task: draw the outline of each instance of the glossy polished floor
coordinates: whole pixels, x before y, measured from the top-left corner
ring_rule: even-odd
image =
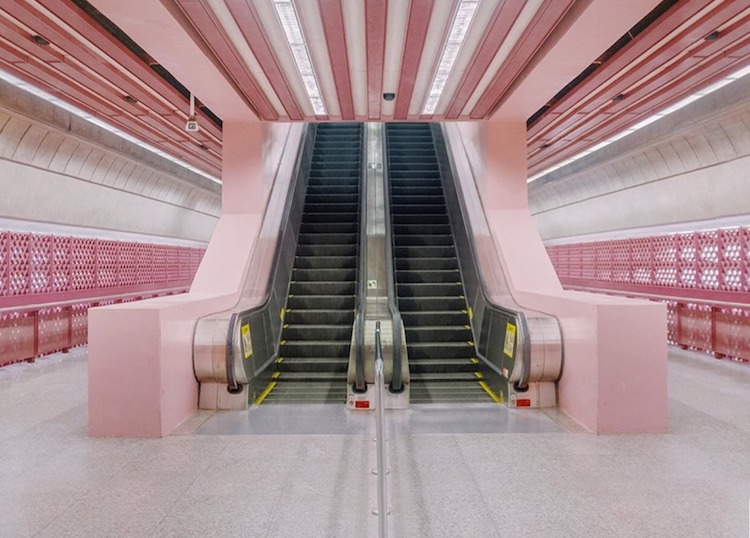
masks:
[[[0,369],[0,537],[133,536],[355,537],[377,535],[376,518],[370,512],[376,503],[371,415],[348,415],[336,409],[298,410],[295,418],[280,416],[281,407],[254,410],[249,413],[197,414],[174,435],[162,440],[86,438],[86,350]],[[750,489],[750,367],[722,362],[675,350],[670,357],[670,433],[666,435],[596,436],[581,432],[557,413],[515,412],[484,407],[447,409],[417,407],[403,415],[389,414],[390,535],[408,537],[543,536],[747,536]]]

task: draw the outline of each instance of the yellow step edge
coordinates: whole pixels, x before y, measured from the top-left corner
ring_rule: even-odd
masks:
[[[473,364],[478,364],[479,362],[480,361],[476,358],[472,358],[470,359]]]
[[[283,362],[284,358],[283,357],[280,357],[275,361],[277,364]]]
[[[254,402],[255,405],[260,405],[270,393],[276,385],[278,383],[274,381],[270,383],[269,384],[266,388],[258,397]]]
[[[483,379],[484,377],[482,373],[478,372],[474,372],[475,376],[480,379]]]
[[[474,346],[474,342],[472,341],[467,341],[467,344],[470,346]]]
[[[484,389],[487,393],[496,403],[500,404],[504,403],[503,398],[494,393],[490,388],[485,381],[479,381],[480,386]]]
[[[281,372],[277,372],[279,371],[275,372],[272,376],[272,379],[277,379],[280,375]]]

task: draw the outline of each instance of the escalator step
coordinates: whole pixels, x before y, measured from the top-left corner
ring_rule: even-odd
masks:
[[[409,343],[426,343],[449,342],[456,342],[465,343],[473,339],[473,335],[471,330],[468,326],[455,325],[451,326],[429,326],[409,327],[405,328],[406,338]]]
[[[348,358],[350,351],[350,340],[342,341],[282,341],[279,350],[279,355],[285,358],[294,357],[319,357],[323,356],[327,357]]]
[[[458,269],[458,263],[456,258],[401,258],[395,260],[397,270],[410,270],[414,271],[419,270],[454,270]]]
[[[452,235],[430,234],[419,234],[413,233],[408,235],[401,234],[395,235],[395,243],[397,247],[410,246],[442,246],[454,248]],[[455,252],[451,252],[450,256],[455,255]]]
[[[475,380],[479,380],[474,373],[477,368],[477,364],[470,359],[414,359],[410,358],[409,361],[410,372],[414,374],[445,373],[470,373],[475,376]]]
[[[293,281],[290,286],[289,293],[296,296],[315,295],[349,295],[353,296],[356,292],[356,282],[352,281],[335,282],[325,281]]]
[[[336,223],[358,223],[358,212],[350,213],[342,213],[338,212],[336,213],[303,213],[302,221],[303,225],[311,223],[325,223],[329,224]]]
[[[465,311],[426,311],[402,312],[401,314],[405,327],[429,327],[439,325],[459,325],[463,326],[470,323],[468,313]]]
[[[346,373],[348,369],[349,357],[285,357],[276,365],[279,372],[317,372]],[[351,333],[351,325],[347,328]]]
[[[306,244],[300,244],[297,249],[296,254],[299,257],[355,257],[357,253],[357,247],[356,242],[352,244],[337,245],[323,244],[310,245]]]
[[[356,269],[307,269],[295,268],[293,271],[292,280],[299,282],[315,281],[318,282],[331,282],[354,281],[356,278]]]
[[[302,269],[356,269],[356,257],[350,255],[348,256],[297,256],[295,259],[295,267]]]
[[[329,324],[334,325],[343,324],[347,324],[351,327],[354,321],[354,310],[332,310],[310,309],[292,309],[286,311],[284,321],[289,324],[301,325],[312,324]]]
[[[458,297],[462,295],[463,291],[463,285],[459,282],[457,283],[401,283],[397,284],[397,293],[400,298],[444,297]]]
[[[416,271],[400,270],[396,272],[396,281],[399,283],[457,283],[461,282],[461,275],[458,269],[450,270],[426,270]]]
[[[409,342],[407,337],[408,359],[469,359],[474,358],[476,353],[472,342],[445,342],[413,343]]]
[[[343,310],[353,310],[355,306],[355,295],[348,296],[330,295],[290,295],[287,300],[287,308],[293,309],[320,309]]]
[[[299,244],[306,245],[342,245],[357,244],[357,233],[307,233],[300,233],[298,238]]]

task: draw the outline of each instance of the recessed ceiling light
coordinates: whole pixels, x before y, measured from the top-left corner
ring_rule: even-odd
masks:
[[[291,0],[274,0],[274,6],[300,75],[307,94],[315,114],[319,116],[327,115],[326,108],[319,89],[304,37],[294,4]]]
[[[431,85],[422,113],[426,115],[434,114],[454,64],[472,21],[478,6],[478,0],[461,0],[454,16],[448,38],[442,53],[437,71]]]

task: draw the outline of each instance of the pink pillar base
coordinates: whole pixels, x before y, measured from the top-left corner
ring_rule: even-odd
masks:
[[[195,293],[134,303],[93,309],[89,313],[90,334],[89,351],[89,435],[93,437],[159,437],[165,435],[192,414],[197,407],[198,389],[192,366],[192,335],[195,318],[232,305],[231,296],[200,298]]]
[[[273,238],[259,236],[270,190],[263,186],[272,184],[272,178],[292,177],[295,160],[289,157],[299,146],[303,129],[298,126],[267,129],[261,124],[240,124],[224,123],[224,159],[222,215],[188,294],[92,309],[89,314],[89,435],[95,437],[158,437],[166,434],[196,411],[198,403],[198,387],[193,368],[193,333],[196,322],[200,317],[229,309],[236,305],[242,293],[252,257],[257,247],[263,250]]]
[[[453,148],[454,159],[462,180],[470,179],[472,169],[476,178],[475,185],[467,184],[466,189],[477,189],[489,228],[489,242],[494,245],[496,262],[485,257],[484,263],[500,263],[511,293],[521,306],[554,315],[560,320],[564,345],[564,361],[562,377],[558,384],[559,405],[562,410],[590,431],[598,433],[660,433],[668,430],[666,310],[663,304],[568,291],[562,289],[528,209],[525,167],[526,158],[525,123],[465,124],[446,126],[447,137]],[[485,273],[492,274],[491,267]]]

